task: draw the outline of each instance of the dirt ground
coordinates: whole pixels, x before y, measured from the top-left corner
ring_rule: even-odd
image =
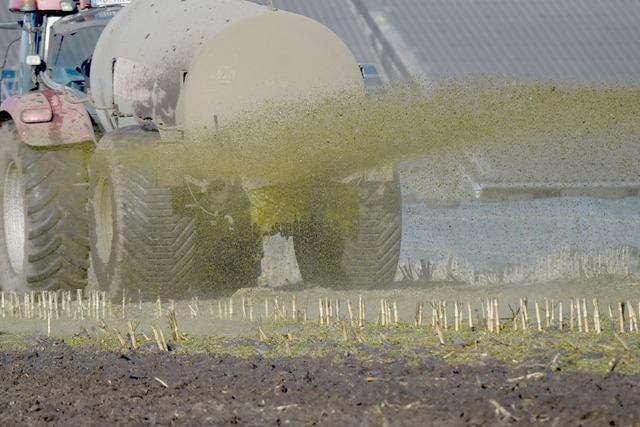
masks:
[[[604,425],[619,426],[640,425],[640,376],[614,373],[603,375],[550,369],[531,361],[513,369],[490,360],[474,367],[450,365],[441,359],[425,358],[421,363],[411,364],[401,359],[385,364],[365,361],[344,351],[321,358],[263,358],[257,355],[244,358],[211,354],[189,355],[146,353],[88,352],[75,350],[62,341],[49,339],[40,341],[27,351],[0,353],[0,425],[61,425],[78,426],[101,425],[370,425],[456,425],[465,426],[513,423],[520,425]],[[370,352],[370,360],[376,360],[377,349],[362,346],[359,352]]]

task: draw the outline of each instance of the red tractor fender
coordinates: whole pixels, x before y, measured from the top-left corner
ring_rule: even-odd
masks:
[[[43,90],[33,91],[23,95],[8,97],[0,106],[0,121],[12,119],[22,141],[28,145],[38,147],[58,146],[88,142],[97,142],[90,117],[82,103],[73,103],[66,99],[64,94],[59,91],[47,89]]]

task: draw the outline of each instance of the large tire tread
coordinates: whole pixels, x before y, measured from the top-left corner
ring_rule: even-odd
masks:
[[[27,252],[28,261],[26,278],[27,288],[34,290],[80,289],[86,286],[89,263],[88,228],[86,212],[88,178],[86,166],[86,152],[83,148],[39,150],[24,146],[20,150],[23,162],[23,170],[26,190],[28,231]]]
[[[384,197],[366,197],[371,194],[375,195],[377,191],[363,191],[364,197],[360,201],[360,218],[354,226],[352,238],[346,238],[330,225],[313,221],[303,225],[298,235],[294,235],[294,245],[301,274],[304,281],[334,288],[378,289],[390,287],[395,279],[400,251],[402,228],[402,217],[399,182],[396,177],[394,181],[387,183]],[[375,186],[381,184],[364,184]]]
[[[184,292],[193,284],[195,228],[193,219],[174,214],[172,207],[172,192],[170,188],[157,187],[145,174],[119,164],[110,163],[109,173],[114,193],[114,206],[117,212],[112,253],[116,258],[112,262],[110,278],[98,277],[100,285],[108,288],[113,296],[124,287],[131,291],[139,289],[145,298],[153,298],[157,296],[184,296]]]

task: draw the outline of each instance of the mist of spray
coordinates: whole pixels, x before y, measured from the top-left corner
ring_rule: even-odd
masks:
[[[266,184],[293,183],[310,178],[341,178],[364,169],[408,159],[472,148],[482,143],[505,144],[504,150],[509,150],[509,145],[536,136],[544,136],[544,143],[571,144],[571,151],[576,149],[575,143],[594,133],[599,135],[598,144],[606,145],[621,140],[636,140],[640,134],[638,119],[640,115],[640,87],[556,86],[544,83],[519,84],[489,80],[477,79],[427,85],[402,85],[388,88],[375,96],[364,97],[360,94],[343,94],[314,102],[271,106],[245,114],[217,132],[196,132],[197,137],[184,144],[134,149],[128,157],[133,160],[147,161],[155,157],[161,171],[179,174],[187,170],[191,175],[214,176],[240,176]],[[580,155],[584,158],[592,147],[582,146]]]

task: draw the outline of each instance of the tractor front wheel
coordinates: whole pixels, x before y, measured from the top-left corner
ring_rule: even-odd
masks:
[[[2,277],[0,284],[4,290],[40,290],[81,289],[86,286],[89,263],[88,229],[86,215],[87,193],[87,171],[86,164],[90,147],[32,148],[21,142],[13,122],[7,121],[1,124],[0,131],[0,273]]]

